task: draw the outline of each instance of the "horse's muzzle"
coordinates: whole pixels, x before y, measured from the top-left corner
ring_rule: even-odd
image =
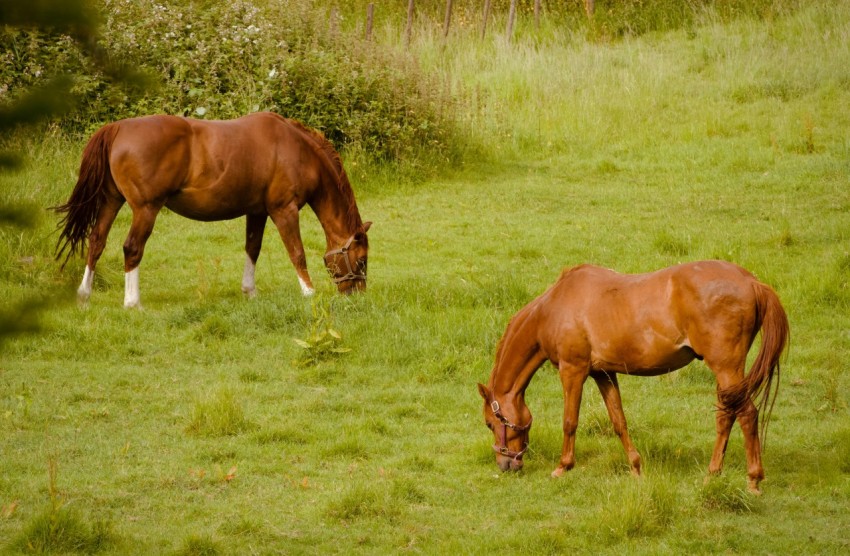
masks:
[[[346,282],[337,283],[339,292],[345,295],[349,295],[353,293],[365,291],[366,287],[366,279],[356,279]]]
[[[498,456],[497,454],[496,461],[499,468],[501,472],[514,471],[520,471],[523,467],[523,462],[521,459],[517,459],[503,456]]]

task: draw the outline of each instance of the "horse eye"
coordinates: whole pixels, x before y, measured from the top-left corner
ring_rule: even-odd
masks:
[[[492,431],[493,429],[493,425],[489,422],[485,422],[486,426]]]

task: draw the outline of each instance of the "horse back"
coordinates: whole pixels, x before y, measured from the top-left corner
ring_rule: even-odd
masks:
[[[649,374],[679,368],[700,355],[702,339],[713,334],[739,333],[742,328],[747,328],[746,348],[751,343],[757,323],[754,288],[755,278],[744,269],[725,261],[701,261],[679,265],[644,274],[623,274],[594,265],[582,265],[563,272],[557,283],[540,298],[544,327],[552,332],[542,334],[551,349],[562,352],[566,349],[583,353],[597,368]]]
[[[117,187],[131,206],[153,205],[165,206],[186,217],[202,220],[217,220],[264,212],[271,201],[283,204],[294,202],[302,206],[312,191],[295,186],[315,183],[318,171],[303,162],[313,159],[310,146],[282,117],[269,113],[257,113],[233,120],[209,121],[162,115],[148,116],[120,121],[110,160]]]

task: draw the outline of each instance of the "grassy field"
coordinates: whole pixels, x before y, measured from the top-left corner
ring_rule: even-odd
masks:
[[[129,211],[120,214],[99,267],[91,302],[81,309],[72,300],[84,266],[76,259],[62,273],[52,258],[54,218],[46,212],[34,230],[0,229],[0,307],[5,310],[35,295],[48,295],[52,304],[40,313],[42,332],[8,339],[0,347],[0,551],[211,554],[324,553],[625,553],[846,553],[850,547],[850,428],[846,370],[850,346],[850,6],[826,1],[780,18],[719,23],[706,16],[696,28],[601,43],[551,31],[546,40],[476,41],[474,29],[444,44],[419,36],[413,46],[422,66],[452,90],[470,152],[463,164],[425,180],[397,179],[388,170],[348,165],[364,220],[372,220],[369,288],[364,296],[336,297],[320,266],[325,240],[313,215],[302,217],[303,237],[319,295],[305,300],[275,230],[269,226],[257,273],[258,297],[241,297],[243,220],[200,224],[165,212],[159,218],[141,267],[142,311],[124,311],[121,244],[129,226]],[[714,438],[714,381],[700,362],[662,378],[621,378],[626,417],[645,466],[642,479],[633,478],[595,386],[585,389],[577,442],[577,467],[558,481],[549,477],[560,456],[562,399],[559,379],[547,364],[532,382],[526,398],[535,420],[524,472],[501,475],[495,465],[475,383],[488,380],[496,343],[512,314],[554,282],[562,268],[589,261],[627,272],[644,272],[682,261],[710,258],[733,260],[775,287],[790,317],[792,338],[764,455],[763,497],[747,495],[740,428],[733,429],[724,476],[703,484]],[[0,175],[0,201],[46,207],[68,198],[83,145],[54,135],[25,143],[30,162],[21,173]],[[333,327],[350,352],[311,363],[294,340]],[[377,43],[394,41],[386,29],[377,31]]]

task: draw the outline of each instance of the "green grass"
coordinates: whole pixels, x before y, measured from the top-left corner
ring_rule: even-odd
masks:
[[[598,44],[574,37],[480,43],[461,35],[444,47],[418,38],[414,48],[424,68],[458,90],[458,115],[484,155],[424,181],[395,180],[391,171],[348,167],[364,219],[372,220],[369,288],[363,296],[337,297],[320,267],[325,240],[314,217],[303,214],[303,234],[315,282],[348,352],[297,365],[305,350],[293,341],[313,334],[315,306],[303,298],[277,233],[270,225],[257,272],[258,297],[244,300],[240,290],[244,222],[198,223],[167,213],[160,215],[141,267],[142,311],[124,311],[121,243],[129,226],[129,211],[120,213],[101,263],[89,307],[78,308],[72,300],[84,266],[76,259],[62,273],[52,258],[54,216],[44,212],[33,230],[0,228],[0,309],[49,293],[52,305],[40,313],[41,332],[4,339],[0,361],[0,551],[25,551],[19,540],[44,527],[46,507],[74,510],[65,527],[90,543],[73,547],[55,541],[45,550],[111,553],[487,553],[787,553],[805,543],[807,553],[846,553],[850,491],[846,362],[850,356],[850,186],[850,112],[850,10],[840,2],[819,4],[772,20],[705,21],[692,29]],[[588,262],[636,273],[703,257],[739,262],[776,288],[789,315],[793,336],[767,441],[762,498],[747,495],[741,429],[733,429],[724,475],[703,483],[714,440],[714,382],[702,363],[660,378],[622,377],[621,387],[632,436],[643,457],[644,478],[633,478],[595,387],[585,389],[577,442],[577,467],[558,481],[549,477],[560,456],[562,400],[558,378],[548,365],[533,379],[526,398],[535,418],[525,468],[519,476],[497,472],[475,385],[489,375],[496,344],[511,315],[554,281],[563,267]],[[30,161],[20,174],[0,176],[0,201],[44,207],[65,200],[72,185],[82,145],[48,137],[26,143]]]

